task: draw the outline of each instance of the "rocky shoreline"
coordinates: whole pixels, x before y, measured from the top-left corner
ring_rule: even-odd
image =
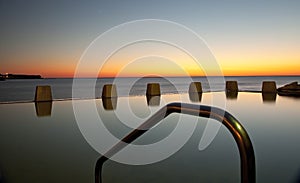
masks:
[[[298,82],[293,82],[291,83],[290,83],[286,85],[284,85],[284,86],[277,89],[278,94],[282,96],[293,96],[300,97],[300,84],[299,86]]]

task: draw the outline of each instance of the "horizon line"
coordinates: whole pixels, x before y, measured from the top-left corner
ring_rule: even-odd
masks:
[[[142,77],[138,76],[121,76],[117,77],[111,76],[93,77],[88,77],[82,76],[84,77],[43,77],[43,79],[72,79],[76,78],[81,79],[104,79],[121,78],[157,78],[164,78],[161,76],[146,76]],[[194,77],[300,77],[300,75],[228,75],[220,76],[216,75],[212,76],[203,76],[198,75],[200,76],[165,76],[165,78],[177,78]]]

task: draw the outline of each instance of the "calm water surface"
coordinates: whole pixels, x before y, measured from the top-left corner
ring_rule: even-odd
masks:
[[[272,76],[256,77],[250,77],[242,76],[240,77],[209,77],[209,83],[207,77],[195,77],[189,78],[185,77],[155,78],[120,78],[116,79],[110,78],[102,78],[97,80],[95,86],[93,84],[94,79],[79,79],[79,84],[76,90],[80,95],[75,98],[87,99],[87,98],[91,99],[100,98],[101,96],[103,85],[108,84],[115,83],[117,87],[118,96],[136,96],[145,95],[147,83],[159,83],[163,94],[174,94],[178,93],[182,94],[188,92],[189,84],[193,81],[202,82],[202,87],[204,92],[211,91],[224,91],[225,87],[225,81],[233,80],[238,82],[239,89],[245,91],[261,91],[262,81],[276,81],[277,87],[279,87],[285,84],[296,81],[300,82],[300,76],[270,77]],[[33,101],[35,93],[36,86],[41,85],[50,85],[52,89],[53,99],[68,99],[73,98],[72,93],[73,79],[57,78],[59,79],[24,80],[12,80],[0,81],[0,102]],[[95,94],[89,95],[89,90],[91,87],[95,88]],[[131,86],[127,83],[135,83]]]
[[[74,115],[71,101],[57,101],[52,103],[44,104],[25,103],[17,104],[0,104],[0,111],[0,182],[94,182],[95,163],[101,155],[97,152],[86,142],[77,125]],[[257,168],[257,182],[300,182],[300,146],[299,142],[300,134],[299,108],[300,98],[272,97],[267,97],[268,101],[264,101],[261,93],[246,93],[240,92],[236,99],[228,99],[226,103],[226,110],[233,114],[247,130],[254,147]],[[238,149],[233,138],[226,128],[222,126],[213,142],[204,151],[199,151],[198,145],[208,119],[199,118],[196,129],[187,143],[177,152],[167,159],[154,164],[137,166],[118,163],[110,160],[104,163],[102,176],[103,182],[220,182],[240,182],[240,166]],[[162,95],[159,101],[148,104],[145,96],[120,97],[111,103],[105,103],[102,99],[92,100],[78,100],[80,106],[92,102],[96,102],[99,114],[107,127],[116,137],[120,138],[132,130],[131,126],[138,125],[131,123],[125,124],[121,123],[115,111],[121,112],[129,100],[130,111],[142,121],[148,118],[151,112],[158,110],[162,104],[182,100],[187,103],[202,104],[211,104],[212,93],[204,93],[200,102],[194,102],[190,101],[188,94],[174,94]],[[147,144],[156,142],[167,136],[176,126],[178,119],[182,115],[172,114],[161,123],[146,133],[133,143],[138,144]],[[185,116],[184,120],[188,123],[197,117]],[[226,98],[225,92],[216,92],[217,97]]]

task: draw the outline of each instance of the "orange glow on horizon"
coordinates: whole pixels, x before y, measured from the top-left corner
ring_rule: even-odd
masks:
[[[284,75],[282,76],[295,75],[300,75],[300,61],[298,62],[288,62],[284,63],[284,62],[277,63],[257,62],[256,62],[252,64],[236,64],[235,66],[227,64],[226,66],[222,66],[222,70],[224,75],[227,76],[279,76]]]
[[[181,76],[217,76],[259,76],[300,75],[300,57],[297,45],[286,45],[285,49],[272,45],[252,47],[247,47],[247,45],[215,46],[214,55],[220,67],[215,69],[214,65],[207,61],[202,63],[204,66],[213,68],[201,68],[191,55],[183,50],[168,44],[153,42],[143,42],[141,43],[131,44],[117,51],[108,58],[100,70],[97,70],[101,63],[97,61],[100,53],[95,53],[87,60],[89,64],[82,65],[86,68],[81,68],[79,77],[85,78],[106,77],[125,77],[162,76],[170,77]],[[9,57],[5,58],[5,62],[1,63],[0,73],[25,74],[38,74],[45,78],[73,78],[82,53],[77,53],[77,58],[75,52],[67,56],[57,52],[57,55],[53,54],[38,55],[21,55],[13,54]]]
[[[177,65],[163,58],[158,58],[154,57],[149,59],[148,58],[129,64],[129,65],[124,62],[114,60],[109,62],[102,67],[102,69],[97,76],[93,76],[89,72],[81,73],[80,77],[84,78],[97,77],[133,77],[154,76],[156,75],[169,77],[184,76],[205,76],[205,73],[198,67],[189,62],[179,61],[182,65]],[[265,61],[240,62],[236,61],[230,62],[220,62],[220,66],[224,76],[293,76],[300,76],[300,61],[294,59],[292,60],[286,60],[286,62],[278,61],[267,62]],[[4,64],[5,67],[0,67],[0,73],[25,74],[32,74],[36,75],[38,74],[45,78],[73,78],[76,68],[77,61],[75,62],[70,61],[66,62],[61,60],[59,61],[53,62],[49,61],[41,63],[42,62],[26,62],[26,64],[18,65],[19,66],[14,65]]]
[[[282,65],[259,67],[255,66],[251,67],[240,67],[236,68],[232,67],[223,67],[222,70],[224,76],[287,76],[291,75],[300,76],[300,64],[298,65]],[[157,75],[169,77],[184,76],[205,76],[205,74],[198,69],[194,70],[190,70],[186,69],[187,71],[184,75],[182,71],[181,72],[171,71],[166,69],[165,72],[160,72],[160,69],[154,70],[140,69],[136,70],[132,69],[128,69],[127,72],[119,73],[121,68],[116,67],[109,69],[103,68],[99,73],[98,77],[117,77],[115,76],[124,77],[140,77],[153,75],[153,76]],[[6,73],[21,74],[38,74],[45,78],[73,78],[75,71],[75,66],[71,67],[59,67],[37,68],[33,67],[29,69],[23,69],[19,68],[15,69],[9,69],[5,72],[1,71],[2,74]],[[80,75],[79,77],[87,78],[92,77],[96,77],[91,75],[91,74],[87,72]]]
[[[300,76],[300,74],[299,70],[291,71],[277,71],[271,70],[267,71],[259,70],[255,71],[254,69],[252,70],[223,70],[223,75],[226,76]],[[44,72],[32,71],[29,71],[25,72],[8,72],[6,73],[18,74],[39,75],[40,75],[44,78],[73,78],[74,76],[74,71],[68,72],[62,71],[58,72],[42,71]],[[151,76],[155,76],[176,77],[180,77],[184,75],[182,75],[174,73],[168,74],[161,74],[157,73],[149,74],[150,73],[145,74],[141,74],[127,73],[117,77],[136,77]],[[107,78],[115,77],[118,75],[115,73],[106,72],[102,72],[96,77],[100,77]],[[90,78],[95,77],[87,73],[82,75],[78,76],[81,78]],[[185,75],[183,76],[206,76],[203,74],[194,73],[190,73]],[[2,74],[6,74],[3,71]]]

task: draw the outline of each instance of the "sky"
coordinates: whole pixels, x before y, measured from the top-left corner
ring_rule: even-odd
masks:
[[[144,19],[159,19],[171,21],[184,25],[195,32],[204,40],[216,59],[224,75],[300,75],[300,1],[280,1],[274,0],[256,1],[235,0],[181,1],[170,0],[160,1],[156,0],[150,1],[118,1],[110,0],[106,1],[98,0],[85,1],[81,0],[0,0],[0,73],[39,74],[45,77],[73,77],[78,63],[83,53],[96,38],[106,31],[125,22]],[[182,75],[183,70],[191,75],[202,75],[206,71],[196,69],[186,56],[178,50],[162,45],[152,45],[149,49],[157,47],[169,54],[171,58],[180,58],[180,61],[157,57],[140,58],[131,64],[125,63],[125,58],[130,58],[130,54],[135,54],[142,51],[141,47],[137,46],[123,50],[114,54],[100,71],[99,75],[105,77],[115,76],[165,75],[173,76]],[[92,76],[87,72],[82,77]],[[178,62],[176,66],[173,62]]]

